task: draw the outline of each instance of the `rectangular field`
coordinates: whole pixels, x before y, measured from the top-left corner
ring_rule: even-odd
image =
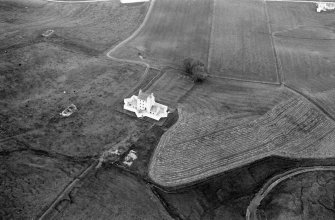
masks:
[[[335,36],[334,27],[335,13],[317,13],[315,4],[309,3],[277,2],[268,2],[267,4],[275,45],[285,82],[288,84],[302,88],[305,88],[317,91],[324,90],[324,86],[330,88],[335,86],[334,74],[335,72]],[[317,83],[322,80],[325,83]],[[329,82],[333,82],[332,87]]]
[[[277,82],[277,74],[276,61],[267,22],[267,15],[263,1],[257,0],[216,0],[214,4],[214,12],[210,50],[209,67],[209,71],[213,74],[228,77],[261,81],[273,82]]]
[[[117,57],[125,57],[134,59],[138,59],[138,52],[149,61],[155,62],[159,61],[159,64],[182,64],[183,59],[189,57],[202,60],[203,62],[207,62],[210,30],[212,0],[157,0],[155,2],[147,22],[137,36],[120,49],[114,52]]]
[[[227,80],[215,78],[209,78],[200,85],[196,85],[180,102],[189,112],[196,112],[211,115],[236,114],[261,115],[268,111],[280,102],[287,99],[292,96],[292,92],[282,87],[262,84]]]

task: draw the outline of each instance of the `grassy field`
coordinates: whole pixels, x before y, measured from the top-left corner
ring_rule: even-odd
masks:
[[[138,59],[139,52],[145,59],[145,61],[156,64],[166,64],[181,65],[184,58],[191,57],[202,60],[203,62],[207,62],[208,51],[208,47],[211,25],[211,13],[212,0],[187,0],[183,1],[175,0],[163,0],[159,1],[155,1],[153,9],[147,23],[137,36],[117,51],[112,56]]]
[[[307,3],[297,3],[269,2],[267,5],[269,12],[271,25],[282,74],[286,84],[308,96],[333,116],[335,116],[335,99],[333,98],[335,82],[335,40],[334,25],[335,13],[316,13],[316,5]]]
[[[235,81],[231,81],[215,78],[210,78],[201,84],[194,86],[192,90],[183,98],[179,101],[188,112],[201,113],[211,115],[227,115],[236,114],[255,115],[257,116],[262,115],[273,108],[278,103],[289,98],[293,95],[290,91],[281,87]]]
[[[314,82],[329,80],[334,83],[335,55],[335,43],[334,23],[335,13],[317,13],[314,4],[304,3],[269,2],[267,5],[269,12],[270,20],[277,52],[280,61],[282,73],[286,83],[291,84],[299,83],[300,87],[303,81],[308,89],[311,87],[315,90],[319,87],[322,91],[324,88],[324,83],[319,83],[319,86],[316,85],[313,87]]]
[[[179,100],[186,95],[186,93],[192,89],[194,85],[194,83],[188,78],[182,75],[179,71],[173,70],[167,70],[163,75],[148,88],[147,87],[146,92],[150,92],[154,93],[155,96],[158,101],[162,101],[167,104],[171,106],[176,106]]]
[[[15,50],[0,56],[5,60],[12,61],[10,66],[6,68],[2,79],[3,100],[9,100],[0,111],[2,122],[1,127],[6,131],[8,136],[18,135],[27,132],[33,132],[19,137],[36,149],[50,150],[69,155],[96,155],[105,144],[118,142],[130,134],[136,134],[138,128],[140,133],[147,125],[131,119],[114,111],[114,103],[135,86],[141,78],[144,68],[139,66],[115,63],[105,58],[101,58],[84,55],[75,50],[69,51],[63,49],[67,48],[43,42]],[[79,110],[71,118],[60,118],[59,113],[71,103],[75,104]]]
[[[264,115],[254,120],[241,119],[237,120],[233,118],[225,117],[209,117],[181,112],[179,122],[163,135],[152,160],[149,173],[150,177],[156,182],[165,186],[174,186],[188,183],[199,180],[248,163],[267,156],[287,154],[291,152],[301,152],[296,154],[296,156],[303,157],[302,151],[311,146],[319,144],[327,135],[331,135],[335,128],[335,124],[318,111],[308,102],[297,97],[294,97],[280,103]],[[316,154],[315,157],[328,157],[335,154],[334,149],[326,155],[320,155]]]
[[[101,3],[79,4],[59,4],[38,0],[28,1],[0,1],[0,38],[2,43],[0,47],[0,125],[1,187],[1,216],[10,219],[31,219],[42,213],[69,183],[88,164],[81,164],[82,157],[89,163],[92,158],[99,155],[106,145],[112,145],[130,136],[140,136],[150,127],[149,123],[135,120],[127,115],[119,113],[114,110],[116,102],[135,87],[141,79],[145,68],[141,66],[115,62],[105,56],[104,52],[135,30],[141,22],[146,12],[148,4],[138,4],[131,6],[121,5],[118,0]],[[67,118],[61,118],[59,113],[72,102],[79,110]],[[41,34],[49,28],[56,31],[48,37],[42,37]]]
[[[63,212],[57,215],[55,219],[113,219],[117,220],[132,219],[143,219],[154,220],[158,219],[165,220],[171,219],[164,209],[164,208],[157,200],[146,184],[137,179],[133,176],[116,169],[108,169],[106,170],[101,170],[94,175],[91,175],[86,178],[82,184],[82,186],[71,193],[72,203],[68,203],[64,208]]]
[[[278,82],[277,75],[276,62],[272,45],[263,1],[259,0],[244,0],[240,1],[228,0],[217,0],[215,3],[211,42],[210,46],[211,48],[209,70],[212,74],[231,77],[235,78],[261,81],[274,82]]]
[[[102,52],[116,44],[129,35],[136,29],[143,19],[146,13],[148,4],[141,4],[134,6],[123,5],[117,0],[112,0],[107,2],[66,4],[62,3],[53,3],[42,0],[27,1],[17,0],[13,1],[0,1],[1,10],[0,19],[0,38],[3,43],[0,47],[1,50],[10,47],[16,47],[20,44],[29,44],[29,42],[39,36],[46,30],[51,29],[56,30],[52,36],[54,41],[74,47],[84,47],[93,52]]]
[[[71,192],[72,202],[62,206],[63,209],[61,213],[57,213],[54,219],[117,219],[121,220],[126,219],[160,219],[164,220],[171,219],[162,206],[154,196],[149,187],[138,179],[131,175],[114,168],[105,170],[103,169],[98,172],[87,177],[83,182],[81,186]]]

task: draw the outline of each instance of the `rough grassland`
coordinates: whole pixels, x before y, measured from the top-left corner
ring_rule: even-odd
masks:
[[[184,58],[188,57],[192,57],[206,62],[208,54],[208,45],[211,26],[210,24],[211,18],[211,0],[157,0],[154,4],[151,14],[146,24],[136,37],[129,42],[123,47],[115,51],[114,56],[134,59],[138,59],[138,53],[142,54],[146,61],[161,64],[181,64]]]
[[[0,213],[1,219],[34,219],[53,201],[54,197],[58,195],[68,183],[84,169],[86,165],[57,159],[41,155],[36,155],[28,151],[24,152],[16,152],[9,155],[0,155],[0,168],[1,172],[0,177],[0,190],[1,194],[0,198]]]
[[[277,155],[290,154],[290,152],[296,152],[299,157],[305,157],[300,152],[320,142],[335,129],[335,124],[318,111],[309,103],[297,97],[293,97],[288,100],[281,103],[261,117],[255,120],[242,120],[239,122],[228,117],[216,117],[202,116],[181,111],[181,115],[179,121],[169,130],[163,135],[152,159],[149,174],[154,181],[165,186],[174,186],[193,182],[251,162],[264,157],[272,155]],[[320,157],[330,157],[335,155],[334,149],[328,154]]]
[[[140,180],[133,177],[133,176],[116,169],[109,169],[107,170],[101,170],[94,175],[90,175],[83,181],[83,185],[79,188],[71,193],[72,203],[68,204],[64,212],[58,215],[55,219],[102,219],[125,220],[129,219],[162,220],[171,219],[157,199],[151,191],[149,187]]]
[[[70,51],[66,49],[47,42],[43,42],[17,49],[5,54],[0,55],[4,60],[8,60],[10,64],[3,73],[1,82],[3,100],[9,100],[0,110],[1,128],[6,131],[8,137],[29,132],[19,138],[37,149],[56,151],[63,154],[85,156],[99,153],[105,144],[110,144],[118,142],[130,134],[139,135],[148,125],[135,120],[113,111],[115,102],[132,88],[141,79],[144,67],[126,64],[120,64],[104,58],[93,57],[79,53],[74,50]],[[77,106],[78,111],[69,118],[60,118],[59,113],[72,102]]]
[[[257,212],[263,219],[271,219],[275,220],[284,219],[316,219],[331,220],[335,218],[334,206],[335,200],[334,196],[335,190],[335,172],[331,171],[320,171],[316,172],[310,172],[298,175],[284,181],[279,184],[263,199]]]
[[[213,23],[213,33],[211,37],[210,72],[217,75],[243,79],[277,82],[276,62],[267,23],[267,17],[264,9],[264,2],[260,0],[243,0],[239,1],[231,0],[216,0],[215,3]]]
[[[116,0],[104,3],[74,4],[48,3],[44,0],[24,1],[0,1],[0,122],[0,163],[1,167],[0,188],[0,218],[9,219],[34,219],[44,211],[48,206],[86,165],[75,160],[82,156],[90,158],[101,153],[105,145],[116,143],[129,136],[141,135],[150,125],[114,111],[115,102],[140,81],[145,68],[141,66],[114,62],[102,53],[134,31],[145,15],[147,4],[140,4],[129,7],[122,5]],[[79,110],[67,118],[60,118],[59,113],[72,102]],[[47,38],[40,35],[48,29],[55,29],[54,33]],[[61,156],[61,154],[73,156],[69,157]]]
[[[52,3],[44,0],[26,1],[19,1],[4,1],[0,2],[0,39],[2,43],[0,48],[4,49],[9,46],[29,43],[29,39],[41,35],[45,30],[50,29],[56,30],[52,36],[57,36],[58,40],[71,46],[82,45],[92,50],[96,50],[101,52],[106,50],[131,34],[138,26],[142,21],[146,13],[148,4],[142,4],[130,7],[125,5],[120,4],[120,0],[112,0],[107,2],[66,4],[62,3]]]

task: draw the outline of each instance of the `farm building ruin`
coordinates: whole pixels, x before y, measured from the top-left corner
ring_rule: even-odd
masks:
[[[130,98],[125,98],[124,101],[124,109],[127,110],[131,111],[135,113],[137,117],[144,117],[144,116],[157,120],[159,120],[164,117],[167,117],[168,113],[167,108],[168,110],[168,107],[159,103],[155,103],[155,98],[153,94],[145,93],[140,90],[138,96],[134,95]]]

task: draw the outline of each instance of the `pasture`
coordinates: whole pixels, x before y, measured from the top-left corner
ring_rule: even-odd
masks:
[[[163,73],[163,75],[148,88],[147,88],[146,92],[153,93],[154,93],[155,97],[157,100],[157,102],[161,101],[165,103],[171,107],[172,104],[172,106],[176,106],[179,100],[189,91],[193,88],[194,84],[191,80],[184,76],[178,71],[174,70],[168,70]]]
[[[226,80],[218,78],[210,78],[200,85],[196,85],[185,97],[180,100],[180,102],[188,112],[201,113],[211,115],[243,114],[250,115],[263,115],[277,104],[284,100],[285,100],[292,96],[292,92],[282,87],[263,84]]]
[[[230,116],[227,117],[221,116],[213,118],[209,116],[202,116],[181,111],[181,115],[178,122],[162,136],[161,140],[153,156],[149,172],[150,177],[156,182],[162,185],[171,187],[189,183],[244,165],[268,156],[295,153],[295,156],[304,157],[302,153],[308,148],[315,145],[319,146],[329,134],[331,136],[335,128],[335,123],[330,120],[316,109],[307,101],[298,97],[293,97],[280,103],[271,110],[259,118],[249,120],[245,118],[237,120]],[[316,154],[313,156],[322,158],[335,155],[335,151],[331,150],[327,155],[320,155]]]
[[[214,9],[211,41],[210,44],[209,71],[213,74],[221,76],[231,77],[241,79],[245,79],[270,82],[278,82],[276,60],[267,22],[267,14],[265,8],[264,2],[260,0],[242,0],[238,1],[230,0],[216,0]]]
[[[268,2],[267,5],[269,13],[270,21],[281,70],[281,74],[283,74],[284,80],[287,84],[316,91],[321,91],[327,88],[333,87],[335,84],[334,76],[335,72],[335,40],[334,25],[335,13],[317,13],[315,4],[307,3]]]
[[[131,34],[139,25],[142,21],[147,11],[148,4],[140,4],[136,6],[131,6],[121,5],[119,0],[111,0],[107,2],[91,3],[83,3],[69,4],[48,2],[45,0],[23,1],[16,0],[14,1],[4,1],[0,2],[0,38],[2,42],[0,49],[8,49],[8,47],[12,47],[16,48],[20,45],[26,45],[39,39],[40,35],[47,29],[51,29],[56,31],[47,39],[58,44],[65,44],[69,47],[76,48],[82,48],[91,53],[95,54],[103,52]]]
[[[113,56],[125,58],[139,59],[138,56],[139,52],[145,59],[145,61],[156,65],[168,64],[177,65],[181,65],[184,58],[190,57],[207,62],[208,52],[208,46],[211,29],[211,14],[212,0],[160,0],[154,2],[154,6],[146,24],[140,32],[130,41],[124,46],[114,52]]]
[[[273,35],[280,65],[281,73],[286,84],[299,91],[310,98],[334,117],[335,115],[335,101],[334,97],[335,75],[335,38],[334,25],[335,13],[317,13],[315,4],[305,3],[268,2],[267,5],[269,11],[271,26],[273,31]]]

